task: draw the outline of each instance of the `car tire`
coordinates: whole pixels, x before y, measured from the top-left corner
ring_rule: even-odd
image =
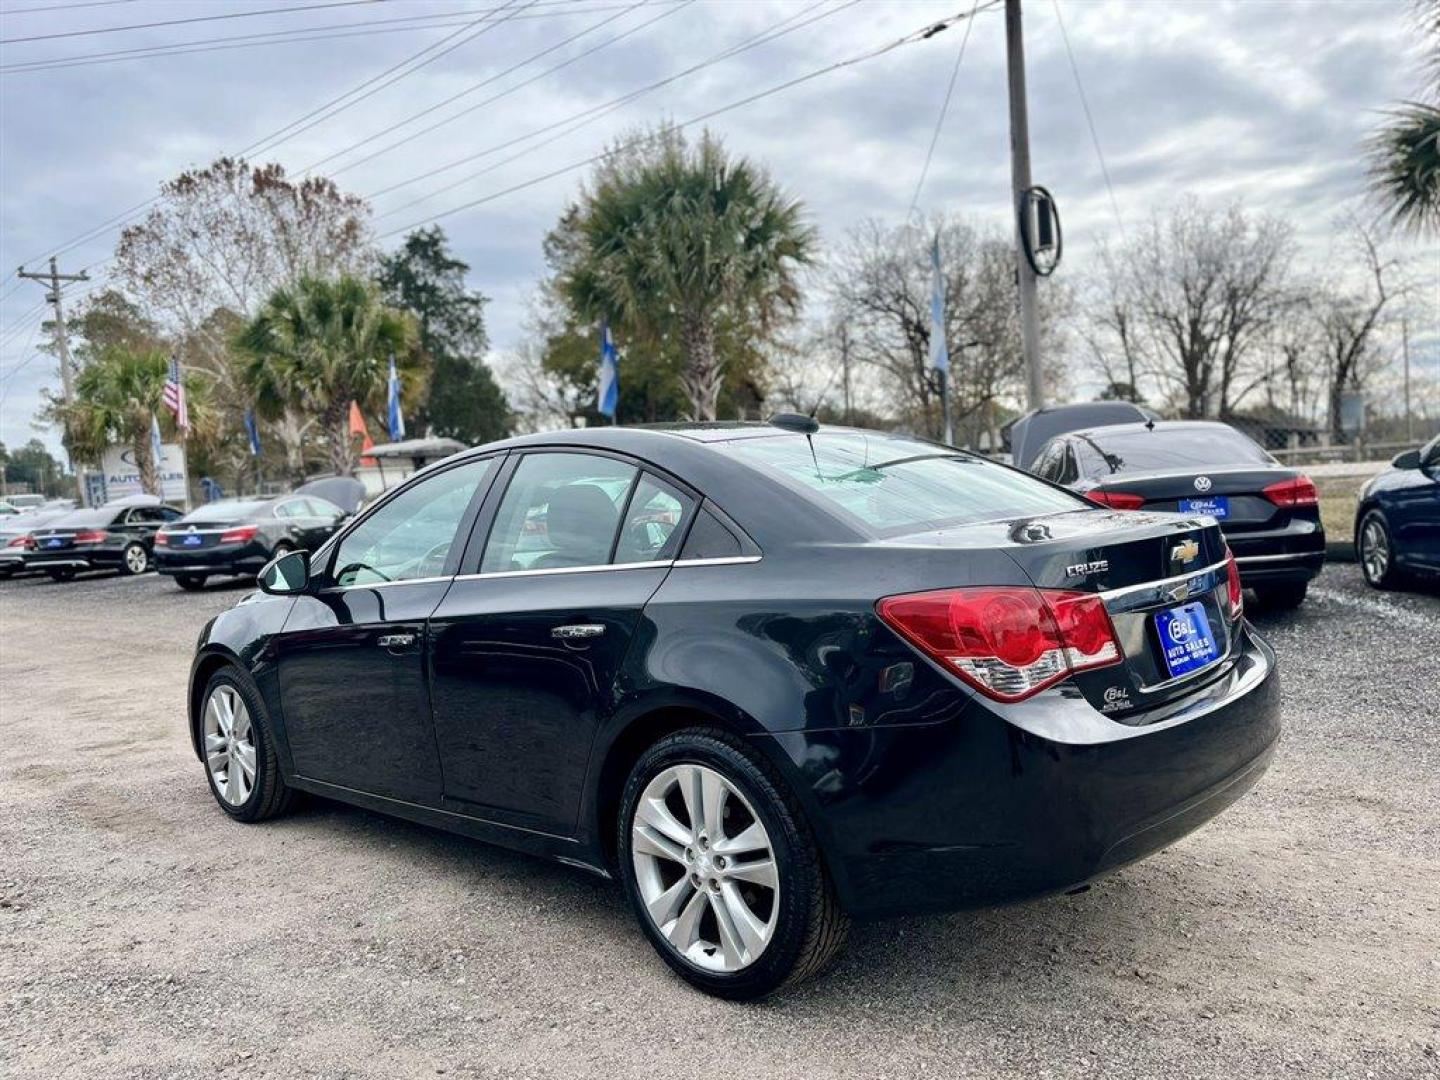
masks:
[[[296,796],[282,776],[274,746],[273,730],[257,689],[239,669],[228,666],[215,674],[207,684],[197,720],[201,750],[207,783],[218,805],[230,818],[248,823],[270,819],[288,811]],[[232,773],[232,761],[242,766]]]
[[[1308,582],[1285,582],[1254,587],[1260,609],[1272,611],[1287,611],[1296,609],[1302,604],[1306,597],[1308,589]]]
[[[126,545],[122,553],[120,567],[122,574],[126,576],[137,576],[146,572],[151,568],[151,557],[149,552],[141,542],[133,541]]]
[[[1356,532],[1356,555],[1366,582],[1373,588],[1385,590],[1397,588],[1404,584],[1405,575],[1395,562],[1393,539],[1386,519],[1380,510],[1372,509],[1364,515]]]
[[[187,591],[198,591],[203,589],[206,583],[207,579],[206,575],[192,574],[179,574],[175,576],[175,581],[180,588]]]
[[[77,574],[77,569],[74,567],[58,567],[45,570],[47,574],[54,582],[68,582],[73,580]]]
[[[627,896],[644,933],[671,969],[699,990],[731,1000],[754,1000],[820,972],[842,948],[849,925],[800,806],[780,772],[740,740],[723,731],[695,727],[666,736],[644,752],[632,770],[624,790],[618,824],[619,871]],[[692,828],[688,808],[700,799],[701,829]]]

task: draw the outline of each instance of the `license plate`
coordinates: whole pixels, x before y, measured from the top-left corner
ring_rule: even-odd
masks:
[[[51,538],[46,540],[45,546],[49,548],[58,548],[62,546],[64,542],[62,538]]]
[[[200,535],[188,535],[183,538],[182,542],[184,546],[191,547],[201,546],[203,539]]]
[[[1186,514],[1201,514],[1210,516],[1220,520],[1228,518],[1229,514],[1229,498],[1224,496],[1206,498],[1184,499],[1179,501],[1179,512]]]
[[[1200,670],[1219,658],[1219,650],[1203,605],[1196,602],[1159,612],[1155,616],[1165,662],[1171,677],[1178,677]]]

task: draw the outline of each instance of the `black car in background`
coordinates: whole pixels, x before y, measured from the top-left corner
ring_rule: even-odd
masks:
[[[24,571],[24,554],[33,548],[33,535],[34,530],[57,520],[72,511],[68,509],[33,509],[0,517],[0,578],[7,578]]]
[[[1355,522],[1356,553],[1368,584],[1382,590],[1404,586],[1413,576],[1440,574],[1440,435],[1417,451],[1413,450],[1395,456],[1392,467],[1369,481],[1360,491]]]
[[[209,576],[254,576],[274,557],[294,550],[314,550],[330,537],[348,514],[341,508],[316,495],[295,494],[269,499],[226,499],[204,505],[160,530],[155,542],[156,569],[162,574],[173,576],[182,589],[201,589]]]
[[[1281,465],[1250,438],[1224,423],[1200,421],[1152,421],[1077,431],[1050,440],[1039,453],[1030,469],[1038,476],[1071,488],[1096,503],[1120,510],[1168,511],[1216,518],[1236,558],[1244,585],[1253,588],[1262,606],[1278,609],[1293,608],[1303,602],[1309,581],[1320,573],[1324,563],[1325,541],[1315,485],[1302,472]]]
[[[1010,467],[924,441],[782,417],[771,423],[587,429],[516,438],[455,455],[390,490],[311,556],[292,552],[263,571],[260,592],[210,622],[199,638],[188,691],[192,745],[218,807],[238,822],[275,817],[300,789],[618,876],[644,933],[673,970],[706,992],[751,998],[818,971],[843,943],[848,918],[945,911],[1065,891],[1168,845],[1236,801],[1264,772],[1280,730],[1276,658],[1243,617],[1239,576],[1216,522],[1200,515],[1113,512]]]
[[[182,511],[171,506],[149,502],[138,505],[123,502],[107,504],[97,508],[74,510],[32,532],[33,547],[24,554],[24,568],[46,572],[55,581],[70,581],[82,570],[115,569],[126,575],[139,575],[151,569],[154,538],[161,525],[180,518]]]

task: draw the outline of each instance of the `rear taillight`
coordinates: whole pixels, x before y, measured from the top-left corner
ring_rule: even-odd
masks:
[[[1285,508],[1318,505],[1318,496],[1316,486],[1308,477],[1300,476],[1272,484],[1262,489],[1262,494],[1275,505]]]
[[[1227,589],[1229,613],[1232,620],[1238,620],[1243,615],[1243,590],[1237,562],[1232,552],[1227,550]]]
[[[248,525],[227,530],[221,534],[219,542],[223,544],[245,542],[253,539],[258,531],[258,525]]]
[[[1085,497],[1095,503],[1115,509],[1128,510],[1138,509],[1144,505],[1146,499],[1141,495],[1134,493],[1118,491],[1109,491],[1097,489],[1086,493]]]
[[[1009,702],[1022,700],[1076,672],[1120,662],[1121,656],[1113,625],[1102,601],[1094,594],[1023,587],[983,587],[952,589],[890,597],[877,603],[877,613],[886,624],[937,662],[991,698]]]
[[[155,546],[169,546],[169,537],[167,533],[161,531],[156,534],[154,541]]]
[[[90,530],[77,532],[74,537],[74,542],[78,544],[101,543],[105,542],[108,538],[108,534],[102,530]]]
[[[29,546],[30,537],[26,534],[21,534],[11,539],[6,545],[7,548],[25,548]]]

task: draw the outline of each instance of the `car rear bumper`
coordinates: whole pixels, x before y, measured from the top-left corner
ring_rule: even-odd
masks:
[[[1226,540],[1234,554],[1244,584],[1251,586],[1264,583],[1309,581],[1320,573],[1325,562],[1325,538],[1323,529],[1318,521],[1301,519],[1293,521],[1283,529],[1260,532],[1225,531]]]
[[[1223,674],[1184,700],[1167,703],[1164,718],[1148,726],[1131,726],[1107,718],[1060,686],[1028,702],[1022,726],[977,698],[955,721],[866,731],[839,729],[768,736],[802,777],[814,821],[844,905],[856,918],[925,913],[1008,902],[1068,890],[1169,845],[1223,810],[1252,787],[1267,767],[1280,733],[1279,684],[1271,651],[1248,631]]]
[[[24,556],[24,569],[40,571],[67,567],[78,570],[95,569],[111,569],[119,567],[122,563],[123,551],[119,549],[112,551],[103,549],[93,550],[73,549],[52,552],[28,553]]]
[[[170,575],[210,574],[243,575],[257,574],[269,559],[268,551],[256,544],[246,544],[187,551],[170,548],[156,548],[155,561],[157,572]]]

